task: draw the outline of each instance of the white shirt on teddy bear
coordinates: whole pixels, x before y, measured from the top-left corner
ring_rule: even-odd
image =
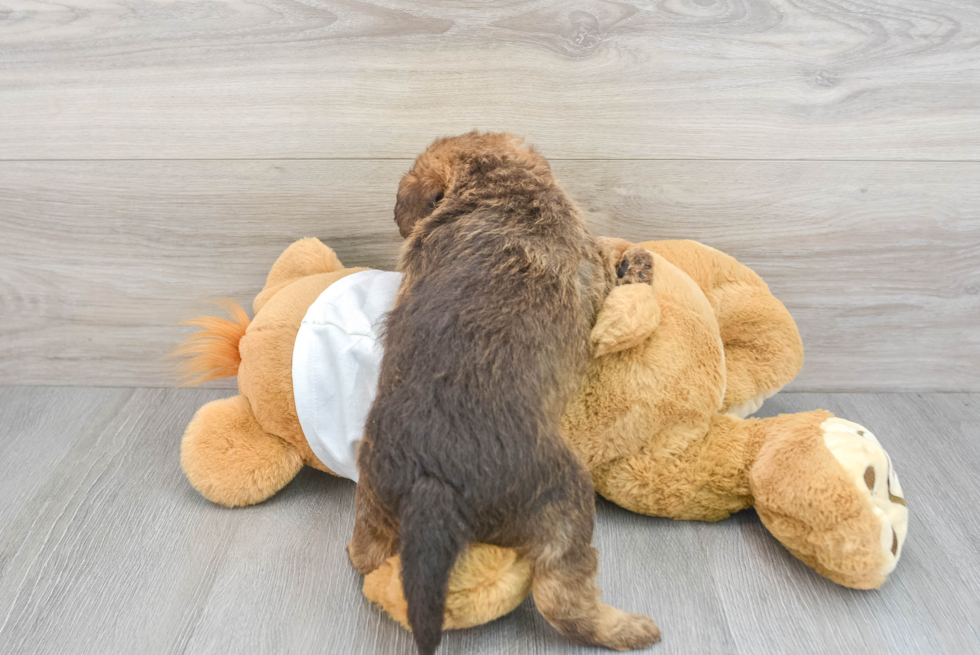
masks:
[[[358,481],[357,450],[362,439],[367,415],[376,395],[382,351],[379,339],[385,316],[393,306],[402,275],[394,272],[367,270],[348,275],[326,288],[308,309],[298,331],[293,350],[292,373],[295,404],[301,427],[313,452],[321,462],[338,475]]]

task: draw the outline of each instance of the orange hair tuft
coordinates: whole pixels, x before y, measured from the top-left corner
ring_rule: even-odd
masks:
[[[196,327],[201,329],[189,335],[171,354],[184,360],[177,367],[180,377],[180,386],[184,387],[197,386],[211,380],[236,376],[241,359],[239,351],[239,343],[250,323],[250,319],[240,304],[230,299],[219,299],[213,303],[222,307],[229,315],[231,320],[212,316],[201,316],[181,323],[178,325]]]

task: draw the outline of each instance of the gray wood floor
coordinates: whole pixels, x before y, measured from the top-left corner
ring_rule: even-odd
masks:
[[[409,635],[366,602],[343,550],[353,523],[351,484],[308,469],[272,501],[250,509],[226,510],[207,503],[188,486],[178,465],[179,437],[194,411],[204,402],[231,393],[223,390],[109,389],[56,387],[0,387],[0,652],[65,654],[194,653],[412,653]],[[596,536],[600,557],[600,581],[609,602],[654,616],[665,638],[651,653],[862,653],[980,653],[980,526],[975,503],[980,494],[980,394],[783,394],[767,402],[763,415],[823,407],[869,426],[886,445],[900,473],[911,511],[910,533],[898,571],[880,591],[860,592],[838,587],[803,567],[769,536],[751,510],[718,524],[667,521],[635,515],[600,500]],[[566,644],[527,604],[493,624],[447,635],[441,653],[553,653],[592,652]]]

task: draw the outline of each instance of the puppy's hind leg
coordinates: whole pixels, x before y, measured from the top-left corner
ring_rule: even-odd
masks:
[[[551,539],[533,552],[532,588],[536,606],[543,616],[562,634],[573,640],[586,645],[595,645],[619,651],[647,648],[660,640],[660,633],[654,622],[646,616],[629,613],[599,602],[601,593],[596,584],[598,559],[596,550],[591,547],[593,499],[589,498],[588,508],[582,507],[559,510],[553,506],[543,510],[549,515],[539,526],[550,530]]]
[[[366,575],[378,568],[390,557],[398,552],[398,538],[396,521],[378,505],[368,487],[367,483],[362,479],[355,489],[355,524],[352,538],[347,547],[347,552],[353,566],[359,573]]]

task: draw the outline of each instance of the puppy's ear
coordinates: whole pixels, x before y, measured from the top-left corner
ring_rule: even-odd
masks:
[[[394,213],[394,218],[402,238],[408,238],[417,223],[431,214],[436,208],[444,196],[445,190],[442,184],[431,178],[425,179],[411,172],[402,178],[399,187]]]

